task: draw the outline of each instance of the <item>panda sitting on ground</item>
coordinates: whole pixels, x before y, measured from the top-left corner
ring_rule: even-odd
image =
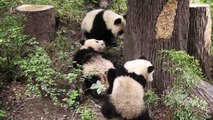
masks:
[[[89,39],[87,40],[81,40],[80,42],[82,45],[80,49],[80,50],[77,51],[74,56],[73,61],[75,61],[74,65],[73,63],[74,68],[78,68],[78,65],[81,65],[83,69],[83,75],[86,76],[92,73],[95,73],[95,75],[94,75],[89,78],[85,79],[84,84],[85,82],[85,92],[86,94],[90,94],[94,97],[100,97],[96,91],[95,90],[91,90],[90,88],[92,84],[97,82],[99,79],[102,85],[103,83],[104,87],[108,88],[109,86],[107,78],[107,74],[109,69],[114,69],[114,67],[113,63],[106,59],[102,57],[102,51],[106,48],[105,44],[103,40]]]
[[[150,120],[151,118],[149,114],[149,111],[146,106],[143,97],[144,99],[144,88],[146,87],[147,83],[147,82],[151,82],[153,79],[154,68],[150,61],[144,59],[144,58],[142,59],[138,59],[126,62],[124,65],[119,68],[116,68],[116,70],[109,70],[109,74],[115,72],[116,72],[116,75],[114,79],[109,79],[110,88],[109,89],[109,95],[106,95],[103,100],[104,100],[103,107],[102,105],[101,111],[104,116],[105,117],[109,119],[113,118],[118,117],[129,120]]]
[[[102,40],[105,42],[106,46],[116,46],[115,39],[117,37],[120,35],[122,35],[126,26],[126,19],[125,21],[126,16],[124,15],[119,15],[114,12],[110,10],[98,9],[94,10],[93,10],[88,13],[87,13],[82,22],[81,27],[82,30],[84,34],[87,39],[92,39],[92,38],[100,40]]]

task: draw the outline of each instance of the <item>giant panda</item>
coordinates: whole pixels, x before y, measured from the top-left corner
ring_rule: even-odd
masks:
[[[106,95],[103,99],[103,104],[101,110],[103,116],[109,119],[113,118],[118,117],[129,120],[149,120],[151,119],[148,108],[147,108],[143,98],[144,98],[144,89],[146,86],[147,82],[149,82],[153,81],[153,78],[154,68],[151,62],[143,58],[144,59],[137,59],[130,61],[128,61],[123,65],[119,68],[119,67],[114,70],[109,70],[109,74],[111,72],[116,72],[116,75],[114,79],[109,80],[110,87],[109,90],[109,95]]]
[[[106,89],[107,88],[110,87],[109,86],[107,78],[107,74],[110,76],[110,73],[108,74],[108,70],[110,69],[114,69],[115,68],[112,62],[106,59],[101,55],[103,55],[102,51],[106,48],[105,43],[103,40],[90,39],[86,40],[81,40],[80,42],[82,46],[80,48],[75,54],[73,58],[73,60],[75,63],[73,64],[74,68],[78,68],[78,64],[79,65],[82,67],[84,76],[87,76],[92,73],[94,73],[96,74],[84,80],[85,85],[85,89],[84,89],[86,94],[90,94],[94,97],[99,97],[99,96],[95,90],[93,90],[89,89],[93,83],[96,83],[99,79]]]
[[[89,39],[93,38],[95,39],[102,40],[105,42],[106,46],[115,46],[116,44],[114,39],[120,35],[122,35],[126,26],[126,24],[125,15],[120,15],[110,10],[98,9],[95,10],[93,10],[87,13],[83,20],[81,24],[81,28],[86,38]]]

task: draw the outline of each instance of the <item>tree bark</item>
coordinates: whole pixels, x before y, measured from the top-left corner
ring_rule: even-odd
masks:
[[[45,5],[21,5],[15,8],[18,13],[24,14],[26,16],[26,20],[24,24],[24,30],[25,34],[31,36],[31,37],[35,37],[39,42],[52,41],[54,40],[55,26],[55,19],[54,10],[53,6]]]
[[[124,47],[123,52],[125,56],[125,60],[135,59],[143,55],[147,57],[154,65],[156,69],[154,75],[154,88],[156,88],[156,92],[161,93],[172,83],[172,78],[170,73],[164,72],[163,68],[165,68],[164,62],[165,63],[170,66],[170,60],[162,59],[162,55],[158,52],[163,49],[169,50],[167,49],[186,50],[187,48],[188,33],[189,19],[189,0],[128,0],[127,23],[127,28],[125,32]]]
[[[194,57],[198,59],[201,65],[202,70],[205,76],[210,79],[211,75],[211,70],[210,72],[211,66],[211,23],[212,23],[211,19],[210,10],[210,6],[207,4],[190,4],[190,23],[188,39],[188,44],[187,51],[189,55],[193,55]]]

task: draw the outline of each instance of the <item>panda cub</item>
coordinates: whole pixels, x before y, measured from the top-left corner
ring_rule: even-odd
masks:
[[[147,83],[147,82],[151,82],[153,79],[154,68],[150,61],[143,59],[134,59],[136,60],[129,61],[119,68],[116,68],[116,71],[114,70],[110,70],[109,73],[112,72],[116,72],[116,75],[114,79],[115,80],[109,80],[110,87],[109,90],[109,95],[105,96],[103,105],[101,109],[102,114],[108,119],[118,117],[129,120],[150,120],[149,112],[146,106],[143,97],[144,99],[144,89]]]
[[[114,46],[116,45],[115,40],[115,38],[122,34],[123,34],[126,24],[125,15],[119,15],[114,12],[110,10],[98,9],[94,10],[93,10],[88,13],[87,13],[82,22],[81,27],[82,30],[86,38],[89,39],[93,38],[95,39],[102,40],[105,42],[106,46]]]
[[[97,97],[99,96],[95,90],[91,91],[93,90],[89,89],[93,83],[96,83],[99,79],[103,85],[107,88],[109,87],[108,81],[107,78],[107,73],[109,69],[114,69],[114,67],[113,63],[106,59],[102,57],[102,52],[105,48],[106,47],[104,42],[103,40],[89,39],[87,40],[81,40],[80,42],[82,45],[79,50],[75,53],[73,60],[75,63],[73,64],[74,68],[78,68],[77,64],[81,65],[83,69],[83,75],[86,76],[92,73],[94,73],[96,74],[92,76],[84,81],[86,89],[85,92],[86,94],[90,94],[95,97]]]

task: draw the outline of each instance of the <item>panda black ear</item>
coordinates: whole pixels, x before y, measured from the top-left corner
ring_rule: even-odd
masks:
[[[86,40],[85,39],[81,39],[83,40],[80,40],[80,44],[83,45],[84,45],[84,44]]]
[[[154,66],[149,66],[148,69],[148,71],[146,72],[150,73],[154,70]]]
[[[119,25],[121,22],[122,21],[121,18],[117,18],[114,22],[114,25]]]
[[[137,59],[142,59],[146,60],[148,59],[144,56],[141,56]]]
[[[126,21],[126,15],[123,15],[123,17]]]

